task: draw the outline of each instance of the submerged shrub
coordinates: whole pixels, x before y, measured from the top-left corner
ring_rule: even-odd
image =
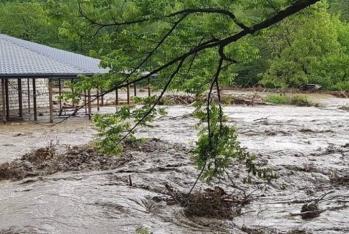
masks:
[[[343,82],[338,82],[337,84],[332,86],[330,89],[336,91],[344,91],[348,92],[349,90],[349,81],[341,81]]]
[[[265,97],[264,100],[266,102],[274,104],[290,104],[290,98],[286,96],[274,95],[269,95]]]
[[[291,105],[302,106],[313,106],[313,103],[309,100],[308,96],[304,95],[293,95],[295,96],[291,97],[290,103]]]
[[[287,96],[271,95],[269,95],[264,98],[264,101],[269,103],[281,105],[286,105],[305,106],[313,106],[314,104],[309,100],[308,96],[304,95],[295,95],[291,97]]]

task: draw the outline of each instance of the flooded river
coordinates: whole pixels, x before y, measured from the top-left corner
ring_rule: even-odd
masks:
[[[242,209],[242,215],[232,220],[227,220],[187,217],[182,208],[176,205],[169,206],[163,201],[155,199],[166,194],[165,184],[169,184],[185,193],[189,191],[198,174],[187,154],[196,138],[196,132],[192,127],[197,121],[189,115],[193,109],[191,106],[172,106],[167,108],[168,115],[157,120],[153,129],[140,129],[138,135],[142,137],[157,138],[144,145],[127,149],[121,159],[104,159],[98,162],[88,158],[76,165],[61,165],[57,173],[40,173],[21,179],[0,181],[0,233],[137,233],[136,228],[144,228],[153,233],[337,233],[349,233],[349,139],[347,135],[349,128],[349,112],[338,107],[349,106],[349,100],[335,98],[328,95],[317,94],[311,96],[314,101],[320,103],[320,107],[264,106],[225,106],[225,112],[228,116],[228,123],[237,127],[241,144],[257,156],[260,163],[270,165],[278,175],[278,179],[268,184],[259,184],[247,185],[238,183],[247,193],[251,193],[252,202]],[[50,127],[29,122],[4,126],[0,124],[0,163],[10,162],[33,150],[55,144],[58,154],[79,149],[75,146],[86,144],[93,140],[96,131],[91,123],[83,117],[75,117],[64,123]],[[316,218],[304,220],[298,215],[290,215],[299,213],[303,204],[330,193],[318,201],[322,213]],[[226,180],[217,183],[230,193],[234,191]],[[231,175],[244,172],[238,168],[230,168]],[[103,107],[101,112],[110,112],[115,107]],[[199,183],[197,189],[203,189],[207,185]],[[83,157],[83,153],[76,152],[77,157]]]

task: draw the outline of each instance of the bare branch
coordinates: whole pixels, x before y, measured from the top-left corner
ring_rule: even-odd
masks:
[[[123,141],[139,126],[154,109],[158,104],[163,96],[167,90],[172,81],[181,68],[185,60],[186,59],[184,59],[179,62],[179,63],[176,70],[172,73],[168,81],[164,87],[162,91],[156,101],[151,107],[137,123],[117,142],[116,141],[116,145],[120,144]]]
[[[172,27],[163,37],[157,44],[156,46],[148,55],[135,69],[136,70],[140,68],[143,64],[147,62],[150,57],[154,54],[165,41],[172,33],[180,23],[180,22],[186,18],[186,15],[184,15],[177,21],[176,21]]]

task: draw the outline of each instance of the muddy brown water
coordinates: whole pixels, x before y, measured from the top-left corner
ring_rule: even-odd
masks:
[[[226,106],[225,111],[229,118],[229,124],[238,127],[240,143],[258,156],[260,163],[270,165],[280,177],[269,185],[259,184],[250,185],[238,184],[252,195],[253,201],[241,211],[244,214],[232,220],[221,220],[202,218],[187,217],[180,206],[168,206],[163,201],[157,202],[154,197],[166,195],[164,186],[167,182],[182,191],[188,191],[198,175],[187,153],[196,138],[196,132],[192,127],[197,121],[189,116],[193,108],[189,106],[168,106],[168,115],[157,120],[152,129],[140,129],[138,136],[162,139],[149,148],[130,149],[125,152],[126,161],[114,168],[99,170],[62,171],[51,175],[42,175],[30,177],[20,180],[4,180],[0,182],[0,233],[136,233],[137,227],[143,227],[154,233],[349,233],[349,168],[349,112],[338,108],[344,106],[349,106],[349,100],[334,98],[328,95],[315,94],[310,97],[316,102],[321,103],[321,107],[263,106]],[[76,118],[62,124],[52,127],[28,123],[0,126],[0,163],[9,162],[20,157],[29,151],[52,144],[62,153],[69,148],[87,143],[93,140],[96,131],[86,118]],[[319,202],[320,209],[324,210],[319,217],[307,220],[289,214],[299,212],[304,202],[313,200],[332,190],[332,192]],[[227,182],[222,181],[218,183],[228,191],[233,191]],[[234,167],[229,170],[232,176],[242,170]],[[114,111],[113,107],[106,107],[101,110],[107,112]],[[197,189],[203,189],[206,185],[199,183]],[[129,186],[129,175],[132,179],[133,187]]]

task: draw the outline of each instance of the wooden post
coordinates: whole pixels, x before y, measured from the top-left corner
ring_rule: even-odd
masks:
[[[58,78],[58,94],[60,98],[62,95],[62,87],[61,78]],[[59,98],[59,111],[61,111],[62,107],[62,100],[63,99]]]
[[[33,89],[33,105],[34,117],[34,121],[37,121],[37,106],[36,91],[36,82],[35,78],[32,79]]]
[[[61,78],[58,79],[59,91],[59,95],[61,98],[62,93],[61,82]],[[60,97],[59,99],[59,108],[60,112],[62,108],[62,101]]]
[[[22,99],[23,101],[22,96],[22,85],[21,78],[18,78],[17,82],[18,84],[18,94],[19,110],[19,117],[22,118],[23,118],[23,103]]]
[[[5,79],[5,87],[6,103],[6,114],[8,120],[9,118],[9,108],[10,110],[9,96],[8,81],[8,79]]]
[[[104,95],[101,96],[101,106],[104,106]],[[103,90],[101,90],[102,95],[103,93]]]
[[[29,119],[32,117],[30,115],[31,111],[31,109],[30,111],[31,107],[31,103],[29,102],[31,102],[30,95],[30,82],[28,77],[27,80],[27,86],[28,100],[28,107]]]
[[[127,103],[129,106],[130,102],[130,88],[128,82],[128,78],[127,81]]]
[[[99,113],[100,109],[100,100],[99,95],[99,91],[97,88],[97,95],[96,93],[97,97],[97,110]]]
[[[87,115],[87,93],[85,89],[84,91],[84,103],[85,115]]]
[[[5,125],[7,121],[6,116],[6,110],[5,95],[5,80],[3,79],[1,79],[2,93],[2,110],[3,122]]]
[[[49,92],[49,105],[50,119],[50,123],[53,123],[53,105],[52,90],[52,78],[49,78],[48,84]]]
[[[115,94],[116,96],[115,95],[116,99],[115,105],[119,105],[118,91],[118,89],[115,90]]]
[[[152,96],[151,95],[150,81],[150,77],[148,77],[148,97]]]
[[[91,90],[88,90],[88,111],[89,119],[91,119]]]
[[[134,96],[138,96],[137,95],[136,83],[133,84],[134,88]]]

